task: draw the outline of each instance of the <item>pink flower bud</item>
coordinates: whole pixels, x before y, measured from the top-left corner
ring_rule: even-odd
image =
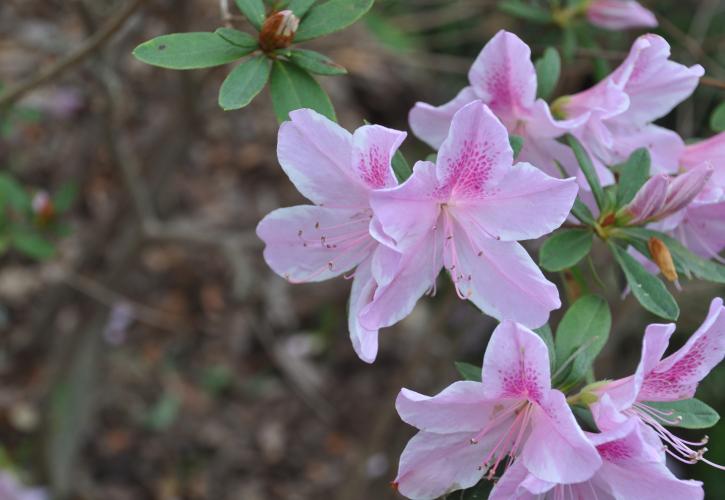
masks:
[[[654,27],[658,25],[657,19],[653,13],[634,0],[594,0],[587,6],[586,16],[591,23],[602,28],[613,30],[621,30],[630,28],[645,27]]]

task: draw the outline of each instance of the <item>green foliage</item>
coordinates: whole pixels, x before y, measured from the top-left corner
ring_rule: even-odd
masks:
[[[263,56],[255,56],[242,63],[230,73],[222,84],[219,95],[219,105],[225,110],[230,110],[239,109],[248,105],[255,96],[263,89],[270,77],[271,65],[270,60]]]
[[[645,402],[642,404],[656,409],[666,414],[672,412],[662,418],[652,415],[664,424],[664,425],[691,429],[703,429],[712,427],[719,421],[720,417],[718,412],[705,403],[695,398],[685,400],[666,402]]]
[[[177,419],[181,406],[181,401],[178,396],[170,392],[166,392],[156,403],[146,417],[146,425],[151,429],[157,431],[163,431],[169,428]]]
[[[296,43],[327,35],[341,30],[353,24],[369,11],[375,0],[327,0],[329,1],[316,5],[310,9],[300,26],[295,39]]]
[[[286,8],[292,10],[297,17],[301,19],[305,16],[316,0],[291,0]]]
[[[347,70],[343,67],[337,64],[331,59],[324,55],[316,51],[300,49],[292,49],[289,54],[289,60],[301,68],[311,73],[322,75],[337,75],[346,74]]]
[[[52,257],[55,253],[55,249],[53,245],[37,232],[28,228],[18,227],[10,231],[10,240],[14,248],[19,252],[31,258],[39,260],[45,260]]]
[[[552,374],[556,367],[556,353],[554,337],[549,324],[543,326],[533,330],[544,342],[546,344],[550,363],[550,367]]]
[[[334,110],[328,96],[311,75],[297,66],[285,61],[278,60],[274,63],[270,80],[270,90],[275,114],[280,122],[288,119],[289,112],[301,108],[311,108],[333,120],[336,119]]]
[[[484,500],[488,499],[493,487],[493,482],[485,478],[473,487],[457,492],[455,492],[447,496],[445,500]]]
[[[575,265],[591,251],[593,240],[593,232],[588,229],[566,229],[558,232],[546,240],[542,246],[539,253],[539,263],[542,268],[549,271],[560,271]]]
[[[610,242],[609,246],[617,262],[623,271],[631,291],[635,297],[644,308],[656,315],[668,320],[676,320],[679,316],[679,307],[674,299],[660,279],[649,272],[633,257],[615,243]]]
[[[456,361],[454,363],[457,370],[464,380],[481,382],[482,369],[472,364],[464,362]]]
[[[626,162],[612,168],[619,176],[617,195],[617,207],[621,207],[629,203],[644,184],[649,177],[651,161],[649,151],[644,148],[639,148],[632,153]]]
[[[552,47],[548,47],[541,58],[537,60],[535,64],[538,84],[537,92],[537,96],[545,100],[550,98],[555,90],[560,77],[561,67],[561,59],[557,50]]]
[[[218,34],[205,32],[194,32],[192,33],[179,33],[159,36],[138,46],[133,52],[134,56],[141,61],[151,65],[169,69],[183,70],[205,68],[223,65],[234,61],[252,52],[255,48],[243,47],[231,43]]]
[[[608,304],[605,299],[595,295],[585,295],[577,300],[567,311],[558,326],[555,337],[555,341],[558,376],[555,381],[558,386],[571,387],[583,379],[591,368],[593,362],[607,341],[611,326],[611,314]]]
[[[266,13],[263,0],[234,0],[238,8],[255,28],[260,29],[266,17]]]
[[[583,173],[590,187],[598,207],[602,212],[606,205],[605,201],[606,197],[591,159],[582,145],[572,134],[566,134],[565,139],[572,150]]]
[[[520,153],[522,148],[524,144],[524,139],[520,136],[511,134],[513,135],[509,135],[509,141],[514,154],[514,158],[517,158]]]
[[[524,3],[520,0],[503,0],[498,3],[498,8],[504,12],[531,22],[546,24],[554,22],[551,14],[548,10],[529,4]]]
[[[248,50],[251,52],[258,48],[258,42],[256,38],[249,34],[232,28],[223,27],[216,30],[215,34],[221,37],[228,42],[232,44]]]
[[[716,108],[711,115],[709,124],[711,129],[716,132],[721,132],[725,131],[725,101],[722,101]]]
[[[397,179],[399,183],[405,182],[412,174],[412,170],[409,164],[400,150],[397,150],[392,160],[392,167]]]
[[[588,206],[581,201],[579,197],[577,197],[572,208],[572,214],[581,222],[585,224],[590,226],[594,226],[596,222],[594,216]]]
[[[31,206],[31,199],[29,195],[22,185],[9,175],[4,173],[0,173],[0,209],[6,206],[11,208],[16,211],[20,212],[30,210]]]

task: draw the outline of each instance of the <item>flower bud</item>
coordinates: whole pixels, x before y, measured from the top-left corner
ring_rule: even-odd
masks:
[[[651,237],[648,242],[648,248],[653,260],[659,268],[663,276],[670,281],[674,282],[679,278],[669,249],[663,241],[655,237]]]
[[[294,38],[299,25],[299,19],[295,16],[291,10],[284,10],[268,16],[260,30],[259,41],[260,48],[265,52],[271,52],[278,49],[286,48],[290,46]]]
[[[55,217],[55,209],[51,199],[47,192],[43,191],[39,191],[34,196],[32,200],[32,210],[38,224],[42,226],[46,225]]]

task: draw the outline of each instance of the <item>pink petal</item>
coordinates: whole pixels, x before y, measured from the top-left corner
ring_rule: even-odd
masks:
[[[685,215],[680,227],[676,229],[675,236],[693,252],[705,258],[717,258],[718,254],[725,248],[725,200],[721,202],[690,206],[685,212]]]
[[[698,384],[725,356],[725,310],[722,299],[717,298],[712,301],[708,315],[703,323],[682,348],[660,362],[653,371],[646,374],[639,397],[640,401],[674,401],[693,397]]]
[[[691,203],[700,193],[704,188],[712,175],[713,169],[711,165],[707,164],[703,164],[671,179],[669,185],[666,199],[662,211],[661,217],[665,214],[672,214],[681,210]]]
[[[567,132],[578,128],[584,125],[590,117],[587,115],[581,115],[568,120],[557,120],[553,118],[549,104],[542,99],[537,99],[527,111],[525,114],[525,122],[526,134],[535,138],[544,138],[553,139],[561,136]],[[512,129],[512,133],[518,133],[516,129]]]
[[[530,164],[520,163],[513,167],[496,187],[495,191],[484,199],[465,202],[450,209],[450,213],[467,227],[477,227],[493,238],[505,241],[535,239],[551,232],[560,226],[566,219],[577,195],[578,187],[574,178],[558,179],[549,176]]]
[[[551,390],[532,418],[531,433],[522,451],[521,459],[528,471],[541,480],[556,483],[575,483],[584,481],[592,477],[602,463],[599,453],[588,440],[576,421],[562,393],[556,390]]]
[[[444,434],[464,432],[476,433],[482,429],[490,418],[496,403],[490,401],[483,397],[483,386],[480,382],[468,381],[459,381],[452,384],[436,395],[431,397],[403,388],[396,399],[396,408],[401,419],[407,423],[423,431]]]
[[[556,486],[556,484],[541,480],[530,474],[521,461],[516,461],[513,465],[508,468],[496,483],[489,496],[489,500],[536,500]]]
[[[478,100],[465,106],[455,114],[448,137],[441,146],[437,160],[436,170],[439,183],[438,191],[442,197],[448,196],[453,200],[480,198],[487,195],[506,174],[513,163],[513,152],[510,146],[506,129],[487,107]]]
[[[471,433],[439,434],[418,432],[408,443],[401,456],[398,474],[395,482],[400,493],[406,497],[421,500],[433,500],[453,490],[468,488],[475,485],[486,472],[479,467],[491,444],[480,442],[476,445],[470,445]]]
[[[454,114],[464,106],[478,98],[471,87],[464,87],[453,100],[441,106],[437,107],[421,102],[416,103],[409,115],[409,123],[414,135],[432,147],[433,149],[438,150],[440,146],[447,137]]]
[[[371,214],[351,209],[336,209],[313,206],[297,206],[278,209],[267,215],[257,226],[257,234],[265,243],[264,258],[268,265],[278,274],[293,282],[314,282],[326,280],[349,271],[371,254],[375,246],[375,241],[369,235],[368,230]]]
[[[282,124],[279,131],[277,151],[279,161],[284,171],[302,194],[316,204],[334,207],[367,207],[367,188],[360,180],[352,168],[352,135],[335,123],[313,110],[301,109],[290,113],[291,120]]]
[[[530,49],[522,40],[512,33],[501,30],[485,45],[469,72],[469,80],[479,97],[506,123],[511,126],[520,115],[522,111],[532,107],[536,96],[537,86],[536,72],[532,62]]]
[[[615,134],[612,163],[624,162],[635,149],[644,147],[649,151],[651,159],[651,174],[673,174],[678,172],[680,164],[679,160],[685,149],[685,145],[679,135],[673,131],[654,125],[648,125],[640,129],[615,127]]]
[[[396,186],[397,182],[391,164],[392,158],[407,135],[406,133],[376,125],[366,125],[356,130],[353,135],[352,163],[362,181],[371,189],[377,189]]]
[[[717,187],[725,188],[725,132],[722,132],[710,138],[687,146],[686,147],[680,159],[683,166],[687,169],[691,169],[696,167],[703,163],[711,163],[715,168],[712,180]]]
[[[550,311],[561,307],[558,291],[554,284],[548,281],[521,245],[515,242],[505,242],[492,239],[475,227],[466,226],[465,230],[460,223],[453,221],[452,238],[445,241],[444,262],[452,277],[461,297],[468,298],[485,313],[499,319],[511,319],[532,328],[536,328],[547,322]]]
[[[378,245],[372,256],[372,274],[378,286],[383,287],[391,283],[400,269],[403,258],[402,254],[384,245]]]
[[[378,330],[367,328],[361,324],[358,318],[360,310],[372,301],[375,290],[377,286],[371,272],[371,260],[369,257],[357,267],[353,281],[350,298],[348,316],[348,326],[351,340],[356,354],[364,361],[368,363],[373,363],[376,358],[378,350]]]
[[[550,367],[547,346],[539,336],[522,325],[507,320],[498,325],[492,335],[484,356],[482,374],[485,395],[492,399],[527,399],[531,401],[543,401],[550,390]]]
[[[635,1],[627,0],[595,0],[589,4],[586,12],[588,20],[593,24],[606,29],[615,30],[622,30],[630,28],[649,27],[655,27],[659,24],[654,14]]]
[[[669,186],[669,180],[667,176],[660,174],[652,177],[643,185],[637,193],[632,201],[627,205],[626,209],[632,216],[630,223],[635,224],[642,223],[654,217],[660,213],[664,206]]]
[[[592,484],[611,494],[609,498],[624,499],[652,500],[675,499],[700,500],[704,498],[704,491],[701,482],[690,480],[678,480],[663,463],[643,462],[628,462],[624,464],[616,464],[605,462]]]

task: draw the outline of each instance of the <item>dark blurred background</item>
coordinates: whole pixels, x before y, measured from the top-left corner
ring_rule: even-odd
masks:
[[[346,301],[350,283],[344,280],[292,286],[265,267],[254,226],[270,209],[304,202],[277,164],[275,152],[277,125],[266,93],[240,112],[222,112],[216,96],[226,68],[177,73],[144,65],[130,55],[135,45],[166,32],[212,31],[222,24],[217,0],[144,0],[111,38],[80,62],[26,95],[15,108],[0,115],[0,170],[13,175],[29,189],[53,192],[71,182],[78,194],[64,220],[67,235],[55,239],[56,256],[40,262],[10,251],[0,256],[0,468],[12,468],[28,484],[46,486],[60,498],[123,500],[163,499],[380,499],[396,497],[389,483],[395,476],[398,456],[413,431],[395,415],[394,399],[401,386],[432,394],[458,378],[453,360],[479,363],[494,323],[443,286],[436,297],[423,299],[409,318],[382,333],[380,359],[370,367],[355,356],[346,333]],[[407,113],[416,100],[443,104],[465,84],[467,69],[483,45],[499,28],[514,31],[532,46],[535,58],[549,45],[562,45],[558,30],[518,20],[497,10],[495,0],[379,0],[367,18],[342,33],[309,44],[349,69],[349,76],[321,79],[336,108],[341,123],[350,130],[368,121],[406,130]],[[0,83],[9,86],[25,81],[77,47],[132,0],[3,0],[0,4]],[[703,64],[712,80],[725,80],[725,5],[722,1],[645,1],[663,20],[657,32],[669,39],[676,61]],[[595,249],[595,264],[606,283],[614,317],[612,337],[597,365],[598,378],[612,378],[630,373],[637,364],[644,325],[653,321],[633,299],[621,300],[622,282],[602,249]],[[639,32],[594,32],[598,48],[581,47],[564,67],[557,95],[574,92],[594,82],[596,65],[618,64]],[[708,85],[661,122],[687,136],[708,136],[707,117],[725,93]],[[701,282],[687,283],[676,295],[683,312],[674,342],[680,345],[704,318],[711,298],[724,290]],[[701,465],[675,469],[678,474],[705,480],[710,499],[723,498],[725,474]],[[725,412],[725,368],[718,368],[702,386],[698,397]],[[710,430],[710,459],[725,463],[725,424]],[[408,159],[421,159],[431,152],[411,136],[403,148]]]

